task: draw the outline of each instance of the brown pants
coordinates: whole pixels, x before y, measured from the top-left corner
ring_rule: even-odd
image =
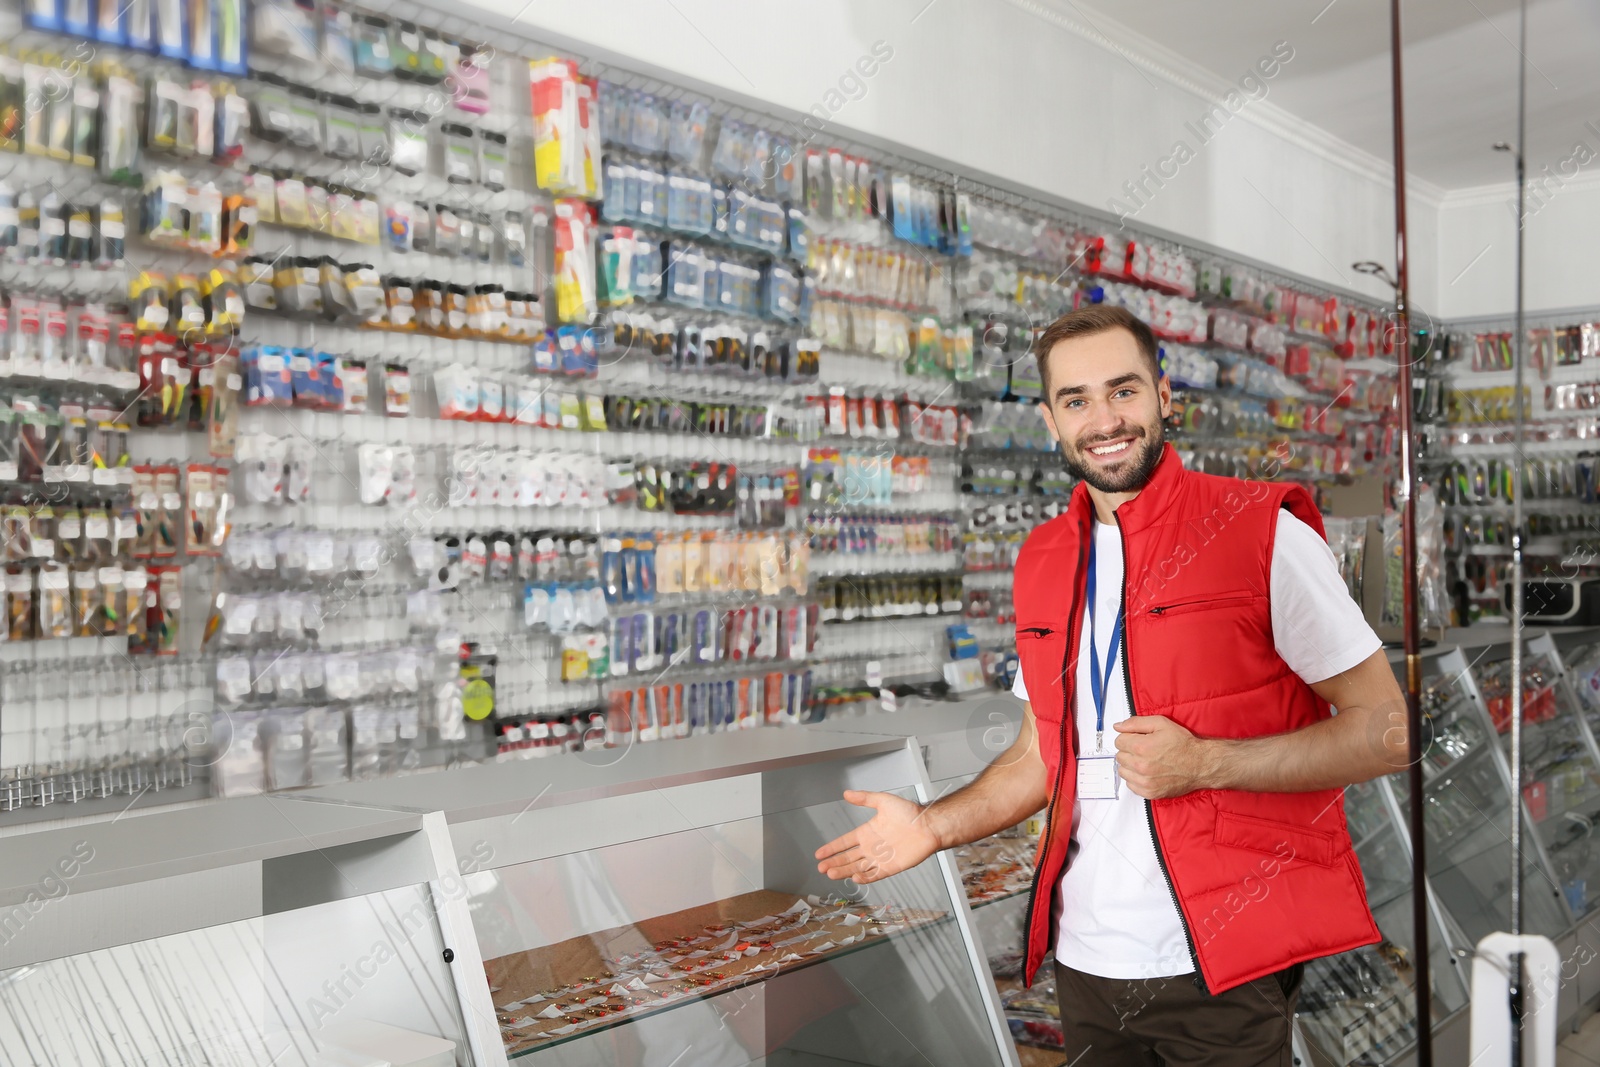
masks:
[[[1292,1021],[1304,965],[1297,965],[1211,997],[1195,986],[1192,975],[1130,980],[1101,978],[1070,969],[1056,962],[1055,969],[1067,1064],[1079,1067],[1291,1067]]]

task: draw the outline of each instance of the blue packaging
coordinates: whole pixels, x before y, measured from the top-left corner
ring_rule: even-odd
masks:
[[[554,339],[547,333],[534,341],[532,356],[532,369],[538,373],[555,373],[559,367],[559,360]]]
[[[154,20],[153,0],[132,0],[127,6],[124,21],[125,40],[128,47],[135,49],[154,52],[156,48],[156,40]]]
[[[95,19],[94,38],[104,44],[127,45],[126,21],[128,10],[132,5],[113,2],[103,2],[98,5]]]
[[[158,53],[166,59],[187,60],[191,58],[189,35],[190,26],[186,17],[184,0],[155,0],[155,37]]]
[[[64,0],[28,0],[24,4],[24,23],[31,28],[51,32],[59,32],[64,24],[62,9]]]

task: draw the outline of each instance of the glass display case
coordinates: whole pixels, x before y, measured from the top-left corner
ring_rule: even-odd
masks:
[[[812,731],[757,731],[697,738],[694,744],[597,751],[571,758],[463,769],[399,782],[358,783],[321,792],[328,800],[357,797],[388,805],[403,793],[411,805],[439,809],[449,819],[495,1029],[505,1058],[534,1065],[817,1064],[1007,1064],[1009,1045],[961,895],[960,880],[947,855],[868,886],[831,882],[817,871],[815,851],[873,814],[841,800],[845,789],[875,790],[922,803],[932,796],[916,747],[904,738]]]
[[[1565,678],[1560,655],[1549,636],[1542,636],[1529,643],[1524,659],[1523,801],[1547,869],[1544,882],[1559,890],[1573,919],[1585,916],[1600,895],[1600,841],[1595,840],[1594,821],[1600,813],[1600,758],[1590,726]],[[1482,689],[1489,718],[1500,733],[1502,751],[1509,762],[1510,659],[1496,662],[1483,671]]]
[[[1422,751],[1430,915],[1430,966],[1437,1056],[1441,1031],[1460,1036],[1469,990],[1469,953],[1486,934],[1508,928],[1511,799],[1509,727],[1509,647],[1493,642],[1473,648],[1452,648],[1427,656],[1421,704],[1427,728]],[[1593,820],[1600,811],[1600,754],[1594,732],[1600,720],[1600,654],[1585,647],[1571,653],[1580,667],[1567,671],[1555,637],[1544,633],[1527,644],[1524,659],[1525,705],[1523,790],[1517,812],[1524,825],[1524,929],[1554,938],[1565,962],[1591,958],[1573,950],[1585,931],[1581,922],[1600,892],[1597,849],[1591,845]],[[1298,1010],[1303,1054],[1315,1064],[1382,1064],[1403,1061],[1414,1039],[1410,844],[1407,777],[1395,775],[1346,789],[1346,815],[1383,943],[1309,964]],[[1594,968],[1563,966],[1559,1010],[1564,1020],[1600,991]]]
[[[1432,668],[1424,677],[1423,710],[1433,738],[1424,762],[1429,877],[1444,906],[1462,932],[1464,945],[1471,946],[1493,931],[1507,929],[1510,876],[1510,777],[1506,751],[1488,712],[1478,682],[1478,674],[1488,677],[1497,669],[1487,656],[1479,656],[1475,668],[1458,648],[1430,661]],[[1529,846],[1524,853],[1524,930],[1553,937],[1573,925],[1566,902],[1550,871],[1535,825],[1524,807],[1522,816]],[[1403,778],[1392,780],[1402,804],[1405,800]]]
[[[950,850],[962,880],[974,927],[987,956],[990,972],[1021,1067],[1061,1067],[1065,1064],[1052,967],[1041,968],[1031,989],[1022,983],[1020,952],[1027,897],[1032,887],[1033,864],[1042,823],[1037,817],[978,842]],[[914,736],[921,749],[935,795],[940,797],[967,784],[988,764],[1005,753],[1018,736],[1024,704],[1008,694],[983,693],[954,702],[935,703],[918,698],[900,703],[894,712],[878,712],[848,719],[824,721],[818,728]]]
[[[259,798],[7,838],[0,878],[0,1061],[10,1066],[221,1064],[308,1067],[385,1063],[418,1067],[476,1067],[486,1062],[466,1022],[476,947],[460,937],[468,918],[463,896],[448,892],[448,870],[437,863],[445,823],[436,816],[310,804],[297,799]]]
[[[8,838],[0,878],[0,1062],[7,1064],[208,1064],[255,1067],[487,1067],[521,1059],[533,1064],[1013,1064],[1013,1054],[951,859],[945,855],[870,886],[830,882],[816,870],[815,850],[872,815],[842,800],[845,789],[875,790],[922,803],[933,796],[916,747],[907,738],[766,730],[704,737],[693,744],[614,749],[230,801]]]
[[[1348,787],[1345,794],[1347,821],[1366,884],[1368,902],[1383,938],[1379,944],[1309,962],[1297,1007],[1297,1018],[1305,1054],[1316,1067],[1355,1065],[1370,1067],[1390,1062],[1415,1041],[1415,983],[1410,838],[1404,831],[1403,807],[1389,780],[1379,779]],[[1438,1021],[1462,1009],[1469,998],[1461,971],[1453,961],[1454,939],[1444,936],[1437,900],[1432,898],[1429,936],[1433,1018]]]
[[[1600,643],[1590,643],[1575,648],[1564,657],[1567,667],[1568,684],[1590,730],[1595,736],[1600,737]]]

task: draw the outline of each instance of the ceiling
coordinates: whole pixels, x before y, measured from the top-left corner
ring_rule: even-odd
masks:
[[[1059,0],[1058,11],[1077,14],[1116,41],[1119,24],[1227,80],[1237,80],[1282,39],[1294,47],[1294,57],[1268,85],[1270,102],[1383,160],[1392,158],[1388,0],[1215,0],[1203,4],[1170,0]],[[1511,181],[1510,161],[1490,148],[1495,142],[1516,140],[1519,0],[1403,0],[1407,171],[1448,190]],[[1580,139],[1600,154],[1600,133],[1586,128],[1585,122],[1600,123],[1600,3],[1594,0],[1530,0],[1528,7],[1527,159],[1530,178],[1569,157]]]

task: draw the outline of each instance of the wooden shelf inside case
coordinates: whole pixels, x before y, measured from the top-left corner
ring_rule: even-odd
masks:
[[[1034,870],[1032,861],[1037,844],[1027,839],[990,837],[958,848],[954,854],[962,879],[969,906],[975,908],[1015,897],[1031,890]]]
[[[508,1056],[521,1056],[815,964],[885,942],[899,934],[948,920],[948,912],[854,903],[761,890],[489,960],[485,967]]]

